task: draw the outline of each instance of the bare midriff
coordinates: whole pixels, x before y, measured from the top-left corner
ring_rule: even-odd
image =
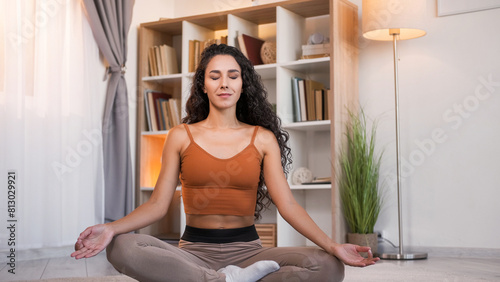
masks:
[[[250,226],[254,224],[254,216],[246,216],[224,215],[194,215],[186,214],[186,224],[190,226],[198,228],[211,229],[227,229],[240,228]]]

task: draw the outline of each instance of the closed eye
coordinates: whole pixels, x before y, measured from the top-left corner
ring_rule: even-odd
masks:
[[[234,69],[230,69],[229,71],[228,69],[228,74],[229,78],[234,80],[239,78],[240,77],[240,73],[238,70]],[[221,71],[217,70],[214,70],[210,71],[210,79],[214,80],[218,80],[222,75]]]

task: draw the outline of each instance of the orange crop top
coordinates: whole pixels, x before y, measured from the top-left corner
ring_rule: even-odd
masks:
[[[249,145],[232,157],[225,159],[218,158],[210,154],[198,145],[194,140],[187,124],[184,124],[191,142],[181,156],[181,162],[180,175],[182,186],[182,197],[186,214],[209,215],[215,214],[222,215],[253,216],[255,209],[258,185],[260,177],[262,157],[254,144],[254,141],[259,127],[256,126]]]

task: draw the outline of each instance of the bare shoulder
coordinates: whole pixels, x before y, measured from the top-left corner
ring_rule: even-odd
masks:
[[[260,126],[256,136],[255,143],[256,146],[259,150],[260,151],[265,154],[277,148],[279,149],[277,140],[273,132],[270,130]]]
[[[185,124],[179,124],[168,131],[166,139],[165,146],[169,146],[176,148],[176,150],[180,151],[185,144],[189,144],[189,137],[186,129],[184,125]]]
[[[168,132],[167,136],[170,138],[188,137],[186,129],[184,124],[180,124],[168,130]]]
[[[168,139],[172,139],[172,140],[188,138],[187,130],[186,129],[183,123],[178,125],[168,130],[167,137]]]

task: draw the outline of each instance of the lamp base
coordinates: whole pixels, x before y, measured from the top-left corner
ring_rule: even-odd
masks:
[[[379,256],[381,259],[396,260],[412,260],[427,259],[427,253],[402,253],[404,254],[396,253],[384,253]]]

